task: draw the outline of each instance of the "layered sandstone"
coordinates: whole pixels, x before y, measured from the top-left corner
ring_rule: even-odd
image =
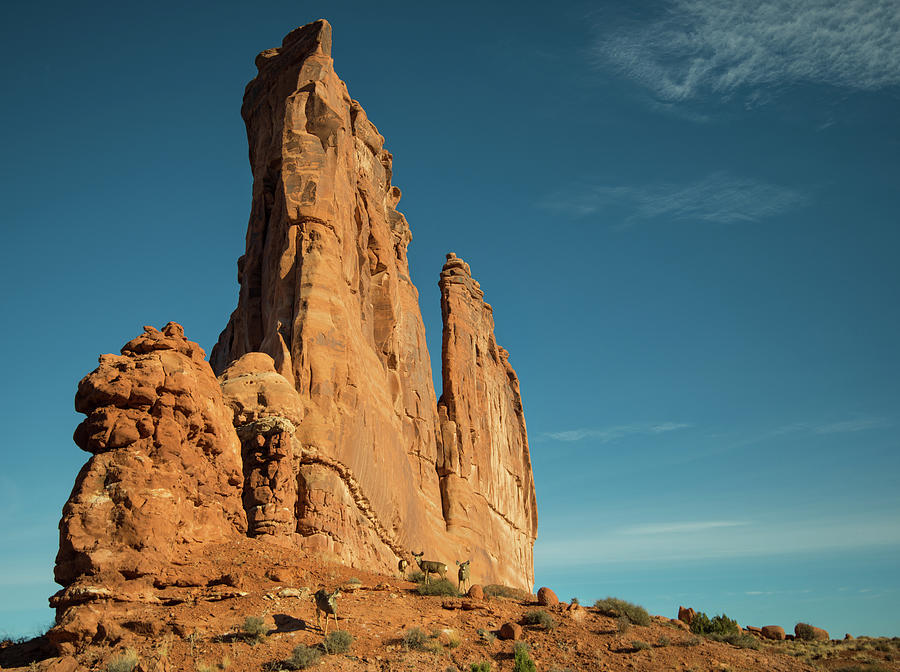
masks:
[[[525,421],[518,378],[508,361],[509,353],[497,344],[494,332],[493,308],[483,300],[484,294],[466,262],[450,252],[440,276],[441,302],[443,322],[442,354],[443,392],[438,403],[441,434],[441,449],[437,465],[444,513],[449,532],[469,541],[480,555],[490,556],[491,551],[505,553],[508,564],[522,571],[513,585],[533,585],[533,545],[537,531],[537,510]],[[487,537],[492,543],[478,543]]]
[[[396,209],[401,193],[392,183],[392,158],[377,130],[333,70],[330,25],[322,20],[292,31],[280,46],[257,56],[258,76],[247,86],[242,111],[248,130],[253,188],[245,254],[238,260],[239,301],[207,364],[202,350],[173,322],[160,331],[149,327],[117,355],[101,356],[100,367],[81,382],[75,408],[89,416],[76,432],[76,443],[94,455],[81,473],[63,513],[56,578],[65,588],[52,599],[64,621],[54,636],[59,643],[103,635],[97,610],[103,603],[172,599],[153,592],[183,585],[205,586],[232,580],[208,574],[196,558],[212,544],[274,543],[294,549],[299,563],[310,555],[381,573],[394,573],[399,558],[410,560],[412,550],[452,566],[455,560],[471,559],[471,577],[478,583],[500,583],[530,590],[533,583],[532,549],[536,534],[535,497],[519,383],[505,352],[495,341],[492,311],[464,261],[450,254],[440,278],[444,324],[443,395],[437,403],[416,289],[410,279],[406,253],[412,237],[405,217]]]
[[[75,401],[76,410],[88,416],[75,430],[75,443],[93,456],[81,470],[62,514],[55,578],[64,588],[50,602],[57,608],[60,625],[53,634],[58,642],[84,638],[97,621],[85,624],[83,612],[76,620],[76,608],[85,603],[150,599],[151,590],[184,573],[176,568],[202,545],[238,538],[246,532],[246,514],[241,502],[243,477],[240,445],[218,383],[200,347],[185,338],[181,326],[170,322],[162,331],[147,326],[143,334],[126,344],[119,355],[101,355],[99,367],[80,381]]]

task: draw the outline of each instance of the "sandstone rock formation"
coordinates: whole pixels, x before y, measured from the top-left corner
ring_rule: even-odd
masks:
[[[537,521],[534,486],[518,379],[494,336],[493,314],[467,264],[450,253],[441,275],[443,395],[437,402],[417,292],[410,279],[406,254],[412,233],[397,206],[401,193],[392,183],[391,156],[382,137],[332,68],[330,25],[319,20],[290,33],[280,46],[257,56],[258,75],[246,88],[242,113],[248,129],[253,186],[245,253],[238,262],[239,301],[207,364],[202,350],[173,322],[160,331],[149,327],[117,355],[102,355],[99,368],[80,382],[75,408],[88,416],[75,433],[76,444],[94,455],[82,471],[63,513],[55,578],[64,587],[52,600],[62,621],[52,636],[60,647],[89,638],[114,639],[98,610],[104,604],[156,600],[170,586],[240,585],[233,574],[217,576],[196,560],[204,546],[263,540],[297,549],[298,562],[309,555],[389,575],[414,549],[448,564],[471,557],[473,579],[531,590]]]
[[[473,557],[472,570],[478,580],[531,588],[537,512],[518,379],[494,338],[492,314],[465,263],[451,254],[441,276],[444,329],[443,367],[444,395],[437,405],[416,288],[411,283],[406,253],[412,235],[404,216],[396,210],[401,191],[391,184],[392,160],[382,137],[332,69],[330,25],[321,20],[290,33],[279,49],[267,50],[257,58],[259,74],[247,87],[242,113],[248,128],[254,184],[246,251],[238,263],[239,303],[211,356],[212,368],[223,377],[227,401],[234,365],[241,364],[251,409],[255,374],[279,375],[297,394],[278,394],[292,407],[298,488],[295,531],[278,521],[276,537],[289,536],[302,547],[349,564],[392,571],[399,557],[417,549],[446,562]],[[250,415],[285,415],[267,401]],[[270,355],[272,364],[261,364],[260,353]]]

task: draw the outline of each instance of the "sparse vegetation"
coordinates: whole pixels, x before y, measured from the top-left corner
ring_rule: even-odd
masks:
[[[540,627],[546,630],[551,630],[557,626],[556,620],[547,612],[544,610],[532,610],[525,613],[523,621],[527,625],[532,625]]]
[[[352,577],[346,582],[349,584],[357,584],[357,585],[362,583],[360,579],[356,577]]]
[[[448,579],[441,579],[433,581],[426,585],[424,581],[419,583],[417,591],[420,595],[459,597],[459,593],[456,587]]]
[[[328,634],[323,641],[323,646],[327,654],[340,654],[349,651],[353,643],[354,639],[350,633],[345,630],[337,630]]]
[[[761,644],[757,638],[747,633],[733,632],[735,633],[723,634],[713,633],[706,636],[715,641],[728,643],[741,648],[757,650],[761,648]]]
[[[622,615],[616,619],[616,627],[618,634],[623,635],[627,633],[631,626],[631,622],[626,616]]]
[[[632,640],[632,648],[636,651],[648,650],[651,649],[651,645],[649,643],[639,640]]]
[[[254,645],[264,640],[267,633],[267,629],[263,618],[255,616],[248,616],[242,625],[240,634],[243,639],[250,644]]]
[[[321,659],[322,654],[318,647],[310,647],[304,644],[301,644],[293,649],[291,656],[284,664],[290,670],[300,670],[308,668],[319,663]]]
[[[514,659],[513,672],[537,672],[536,666],[529,652],[528,645],[524,642],[516,642],[514,646]]]
[[[888,669],[879,665],[853,665],[836,669],[835,672],[890,672]]]
[[[724,614],[715,616],[711,619],[703,612],[697,612],[692,620],[690,627],[691,631],[695,634],[704,635],[737,635],[741,632],[740,628],[735,620],[729,618]]]
[[[612,617],[625,617],[633,624],[643,626],[649,625],[651,621],[649,613],[642,607],[617,598],[608,597],[605,599],[596,601],[594,606],[601,614]]]
[[[489,644],[495,641],[496,637],[491,631],[482,628],[478,628],[476,632],[479,636],[485,643]]]
[[[470,668],[470,672],[491,672],[491,664],[488,660],[475,663],[471,663]]]
[[[533,596],[525,591],[518,589],[498,584],[491,584],[484,586],[483,590],[485,598],[493,598],[497,597],[525,601],[529,601],[533,600]]]
[[[424,573],[418,570],[415,570],[407,574],[407,579],[412,582],[417,583],[424,582],[425,577]]]
[[[671,641],[668,637],[664,636],[660,636],[657,641],[657,646],[662,647],[666,647],[670,645]]]
[[[129,647],[126,651],[110,660],[107,665],[107,672],[133,672],[139,661],[138,653],[133,649]]]
[[[701,644],[701,639],[695,636],[690,638],[679,643],[679,645],[687,647],[692,647]]]
[[[420,627],[414,627],[407,630],[403,637],[403,645],[409,650],[419,650],[423,649],[425,644],[429,639],[427,634]]]

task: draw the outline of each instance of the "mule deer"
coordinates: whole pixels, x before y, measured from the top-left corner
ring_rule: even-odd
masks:
[[[329,616],[334,616],[336,627],[338,619],[336,611],[336,601],[340,594],[340,590],[336,589],[332,593],[328,593],[324,588],[319,590],[315,593],[316,615],[316,626],[321,628],[320,623],[321,613],[325,613],[325,621],[324,636],[327,636],[328,620]]]
[[[404,558],[401,558],[398,563],[398,569],[402,578],[406,578],[406,571],[409,565],[408,561]]]
[[[427,560],[423,560],[424,551],[417,553],[413,552],[412,554],[416,561],[420,569],[425,574],[425,585],[428,585],[430,573],[438,574],[442,579],[446,579],[447,565],[441,562]]]
[[[457,560],[456,563],[459,567],[458,572],[458,592],[462,592],[461,584],[465,583],[469,588],[470,584],[470,573],[469,566],[471,559],[461,563]]]

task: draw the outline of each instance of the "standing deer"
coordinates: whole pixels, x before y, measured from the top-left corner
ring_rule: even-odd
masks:
[[[425,575],[425,585],[428,585],[429,581],[429,574],[432,573],[438,574],[442,579],[446,579],[447,565],[441,562],[427,560],[423,560],[424,551],[417,553],[413,552],[412,554],[416,561],[420,569]]]
[[[408,561],[404,558],[401,558],[398,563],[398,569],[402,578],[406,578],[406,571],[409,565]]]
[[[319,590],[315,593],[316,615],[316,626],[321,628],[320,623],[321,613],[325,613],[325,621],[324,636],[327,636],[328,618],[333,615],[335,620],[335,625],[337,626],[336,600],[340,595],[340,589],[335,589],[332,593],[328,593],[324,588]]]
[[[455,561],[459,568],[458,571],[458,592],[462,592],[461,584],[465,583],[469,588],[470,584],[470,576],[469,565],[472,560],[468,560],[462,563]]]

